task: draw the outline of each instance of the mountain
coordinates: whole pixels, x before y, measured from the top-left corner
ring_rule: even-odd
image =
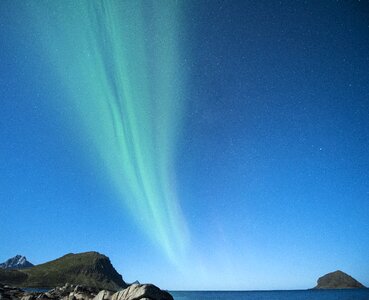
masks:
[[[356,288],[365,288],[365,286],[347,274],[341,271],[337,270],[337,271],[329,273],[319,278],[317,282],[317,287],[316,285],[315,289],[335,289]]]
[[[0,282],[6,284],[22,287],[43,288],[52,288],[58,286],[62,286],[67,283],[77,285],[83,285],[102,289],[117,290],[128,286],[124,281],[121,275],[113,267],[108,257],[96,252],[88,252],[76,254],[68,254],[55,260],[26,269],[16,270],[0,270]]]
[[[14,257],[9,259],[3,263],[0,264],[0,268],[5,269],[22,269],[27,268],[35,266],[27,260],[25,256],[17,255]]]

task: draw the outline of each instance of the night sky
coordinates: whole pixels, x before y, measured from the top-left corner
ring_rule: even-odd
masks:
[[[159,1],[20,1],[2,0],[0,4],[0,205],[0,262],[17,254],[25,255],[33,264],[41,263],[71,252],[98,251],[107,255],[126,281],[151,282],[165,289],[301,289],[313,287],[318,276],[340,269],[369,286],[369,3],[365,1]]]

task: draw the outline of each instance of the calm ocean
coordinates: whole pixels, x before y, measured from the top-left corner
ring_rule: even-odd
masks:
[[[205,299],[222,300],[232,299],[243,300],[267,300],[271,299],[280,300],[312,300],[310,299],[319,300],[369,300],[369,289],[348,289],[346,290],[304,290],[282,291],[176,291],[170,292],[175,300],[201,300]]]

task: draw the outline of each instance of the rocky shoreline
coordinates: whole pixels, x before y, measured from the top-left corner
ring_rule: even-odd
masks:
[[[137,299],[146,300],[173,300],[173,297],[167,292],[160,289],[154,285],[150,284],[133,284],[119,291],[101,290],[96,288],[79,285],[74,285],[66,283],[63,287],[57,287],[46,292],[33,292],[25,291],[19,288],[12,287],[7,285],[0,284],[0,300],[9,300],[18,299],[25,300],[48,299],[79,300],[139,300]]]

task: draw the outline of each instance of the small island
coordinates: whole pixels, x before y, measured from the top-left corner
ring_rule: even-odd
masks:
[[[321,277],[317,280],[317,286],[313,288],[315,289],[344,289],[361,288],[365,288],[365,286],[349,275],[339,270],[337,270],[337,271],[329,273]]]

